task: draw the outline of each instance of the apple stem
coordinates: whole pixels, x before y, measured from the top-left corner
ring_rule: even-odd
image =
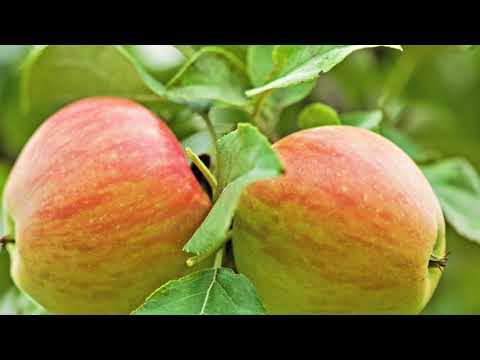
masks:
[[[447,266],[449,253],[448,253],[443,257],[438,257],[434,255],[432,255],[429,261],[429,268],[437,268],[443,271],[446,266]]]
[[[188,157],[196,166],[204,176],[212,189],[213,194],[215,199],[218,189],[218,184],[217,180],[213,174],[212,174],[208,168],[198,156],[198,155],[193,152],[191,148],[186,148],[185,150]]]

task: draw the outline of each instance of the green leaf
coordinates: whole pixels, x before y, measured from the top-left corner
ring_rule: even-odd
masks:
[[[397,49],[402,49],[397,45],[310,45],[306,46],[302,45],[281,45],[276,47],[273,56],[273,61],[275,66],[278,70],[278,74],[272,81],[265,85],[250,90],[246,92],[247,96],[251,97],[272,89],[284,88],[296,85],[316,79],[322,73],[326,73],[342,61],[349,55],[355,51],[366,48],[380,46],[388,46]]]
[[[243,61],[245,61],[247,55],[248,45],[215,45],[221,47],[236,55],[237,57]]]
[[[212,156],[215,150],[214,143],[210,134],[208,130],[203,130],[192,135],[186,138],[182,142],[183,148],[190,148],[197,156],[206,155]]]
[[[251,81],[254,86],[259,87],[267,83],[280,71],[279,64],[275,64],[273,57],[279,45],[253,45],[249,47],[247,58],[247,69]],[[315,80],[292,87],[279,89],[278,89],[273,93],[272,97],[277,106],[283,109],[303,99],[311,93],[315,84]]]
[[[23,51],[11,51],[7,51],[6,55],[0,63],[0,148],[7,154],[13,157],[17,155],[33,131],[29,123],[21,120],[19,100],[20,96],[19,81],[19,74],[18,67],[27,52],[28,47],[22,47]]]
[[[341,115],[341,122],[345,125],[353,126],[375,131],[378,131],[383,118],[382,111],[378,110],[363,112],[355,112],[345,113]]]
[[[188,108],[183,108],[173,115],[170,119],[168,123],[169,127],[175,134],[178,139],[182,140],[187,138],[201,131],[206,130],[206,124],[204,119],[197,113]]]
[[[430,182],[435,192],[438,196],[447,220],[460,235],[470,240],[480,243],[480,177],[471,164],[464,159],[458,158],[452,158],[430,165],[423,166],[422,170]]]
[[[248,47],[247,58],[247,68],[248,74],[252,84],[256,87],[261,86],[268,82],[273,74],[274,69],[273,56],[273,51],[276,45],[252,45]]]
[[[282,113],[284,109],[306,98],[312,91],[317,81],[313,80],[308,82],[287,88],[276,89],[267,97],[267,101],[263,102],[259,99],[261,107],[257,112],[264,123],[271,133],[275,132]],[[273,55],[278,45],[253,45],[249,47],[247,57],[247,68],[250,79],[253,85],[258,87],[263,85],[268,82],[278,73],[279,69],[273,61]]]
[[[251,282],[243,275],[234,273],[231,269],[224,268],[199,271],[177,280],[171,281],[160,288],[147,299],[144,305],[135,311],[132,315],[261,315],[265,314],[265,309],[259,300],[255,289]]]
[[[202,116],[188,108],[184,108],[171,117],[169,124],[170,127],[175,134],[182,142],[184,148],[190,148],[196,155],[207,155],[212,156],[215,150],[214,143],[205,121]],[[225,105],[216,105],[211,108],[208,115],[214,131],[218,138],[236,129],[238,124],[243,122],[247,123],[251,122],[251,118],[249,114],[242,109]]]
[[[316,82],[314,81],[310,81],[291,87],[278,89],[274,91],[268,100],[273,102],[275,107],[277,107],[280,112],[287,107],[301,101],[310,95],[315,86]]]
[[[22,84],[23,96],[23,105],[31,111],[51,112],[75,100],[87,97],[104,95],[124,97],[141,102],[157,101],[162,99],[165,93],[164,87],[146,72],[141,66],[122,46],[106,45],[51,45],[49,46],[35,46],[23,66]]]
[[[252,121],[251,116],[245,111],[241,109],[227,106],[223,105],[212,107],[209,112],[209,118],[213,126],[216,133],[219,138],[228,133],[235,130],[239,123],[251,123]]]
[[[281,113],[277,122],[275,130],[279,138],[282,138],[300,130],[301,130],[298,125],[298,118],[300,114],[304,107],[303,103],[298,103],[285,109]]]
[[[301,129],[307,129],[321,126],[332,125],[341,125],[340,119],[336,110],[329,106],[321,103],[314,103],[305,107],[299,116],[298,123]]]
[[[212,254],[228,240],[228,232],[242,192],[250,184],[258,180],[273,178],[283,173],[283,167],[279,159],[266,138],[254,126],[247,124],[239,124],[237,130],[226,135],[219,140],[218,145],[219,150],[218,157],[218,199],[204,222],[197,230],[183,249],[187,252],[198,256]]]
[[[269,45],[253,45],[249,47],[247,58],[247,69],[251,81],[253,85],[258,87],[263,85],[270,81],[280,69],[274,63],[273,58],[275,50],[279,46]],[[285,108],[293,104],[302,100],[310,94],[314,87],[316,81],[312,81],[287,88],[277,89],[273,93],[269,100],[272,102],[272,106],[278,107],[279,112]]]
[[[235,55],[240,59],[243,60],[246,58],[247,54],[248,45],[215,45],[215,47],[222,48]],[[203,48],[211,45],[173,45],[188,59],[194,56],[197,51]]]
[[[384,86],[385,71],[383,65],[384,61],[379,61],[379,59],[374,51],[358,51],[349,56],[348,60],[337,65],[333,71],[322,77],[319,83],[317,94],[321,94],[323,100],[329,102],[335,98],[335,105],[348,109],[367,109],[377,105]]]
[[[24,53],[27,47],[28,46],[22,45],[2,45],[0,52],[0,101],[1,103],[1,98],[5,90],[4,85],[6,81],[9,77],[12,71],[14,66]]]
[[[0,195],[1,197],[3,186],[4,186],[9,173],[9,165],[1,161],[0,162]]]
[[[0,53],[0,66],[8,65],[14,63],[18,58],[24,51],[27,46],[28,45],[2,45]]]
[[[209,107],[212,103],[216,101],[236,106],[246,106],[249,100],[243,95],[249,84],[244,64],[233,54],[222,48],[212,46],[203,48],[194,54],[167,85],[167,96],[169,100],[176,102],[190,105],[196,108],[203,109]]]
[[[219,166],[220,170],[218,177],[219,190],[223,191],[234,186],[236,181],[242,180],[250,183],[259,180],[272,178],[282,174],[284,170],[282,163],[265,136],[261,134],[257,128],[249,124],[239,124],[236,131],[222,137],[219,141]]]
[[[413,141],[407,134],[393,128],[387,127],[382,127],[380,130],[380,134],[388,139],[394,143],[398,146],[404,151],[415,161],[419,163],[430,161],[438,158],[439,154],[432,150],[427,149]]]
[[[33,46],[19,70],[18,78],[9,85],[9,102],[3,108],[0,121],[3,128],[2,138],[7,139],[5,147],[11,154],[17,154],[39,125],[50,116],[64,106],[72,102],[83,98],[95,96],[117,96],[137,101],[145,105],[162,101],[165,90],[162,84],[153,79],[122,46],[104,45],[53,45],[49,46]]]
[[[196,155],[207,155],[212,156],[215,150],[214,143],[211,135],[202,116],[193,112],[189,109],[184,109],[175,116],[169,124],[171,128],[182,143],[185,148],[190,148]],[[249,114],[241,109],[224,105],[216,105],[210,109],[208,116],[217,137],[218,138],[236,129],[239,123],[247,123],[251,122],[251,118]]]
[[[190,59],[196,52],[195,45],[174,45],[177,50],[187,59]]]

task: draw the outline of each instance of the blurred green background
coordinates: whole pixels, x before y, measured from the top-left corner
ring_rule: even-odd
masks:
[[[386,110],[388,127],[399,136],[406,136],[418,153],[428,153],[440,157],[460,156],[468,159],[480,173],[480,52],[475,48],[458,49],[462,46],[419,45],[405,47],[401,55],[382,48],[361,51],[354,54],[327,74],[321,76],[312,94],[300,104],[296,104],[284,110],[280,117],[286,132],[294,130],[295,122],[287,121],[297,116],[304,103],[319,101],[330,105],[340,112],[364,110],[374,110],[381,106]],[[447,238],[450,260],[438,289],[424,314],[480,314],[480,246],[460,236],[452,229],[448,227]],[[0,192],[8,172],[22,147],[39,124],[35,122],[21,121],[18,115],[19,68],[28,50],[29,45],[0,45]],[[169,45],[151,45],[141,46],[127,45],[129,52],[147,68],[152,75],[162,81],[170,79],[185,59],[179,51]],[[36,311],[13,286],[8,276],[8,257],[3,252],[0,256],[0,313],[30,313]]]

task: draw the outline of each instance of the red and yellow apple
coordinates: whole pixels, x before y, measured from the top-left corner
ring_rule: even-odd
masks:
[[[274,314],[418,314],[432,296],[441,275],[441,268],[434,263],[445,256],[445,224],[440,205],[430,185],[417,166],[403,151],[386,139],[368,130],[344,126],[327,126],[294,133],[273,145],[287,169],[285,175],[274,179],[259,181],[249,186],[243,194],[234,222],[233,235],[233,249],[238,270],[253,281],[268,312]]]
[[[210,200],[190,170],[181,145],[163,122],[144,107],[129,100],[107,97],[83,99],[65,107],[46,121],[33,136],[22,152],[13,169],[5,189],[5,208],[11,233],[16,243],[12,256],[11,273],[15,283],[49,312],[63,314],[126,314],[138,307],[149,294],[166,282],[185,274],[187,257],[182,248],[206,216],[211,206]]]

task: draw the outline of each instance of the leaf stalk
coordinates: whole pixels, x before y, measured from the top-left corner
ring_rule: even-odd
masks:
[[[211,188],[214,195],[213,195],[215,199],[216,199],[218,192],[218,182],[216,178],[211,172],[208,168],[198,156],[199,155],[195,154],[191,148],[186,148],[185,151],[188,157],[196,166],[200,171],[207,181]]]

